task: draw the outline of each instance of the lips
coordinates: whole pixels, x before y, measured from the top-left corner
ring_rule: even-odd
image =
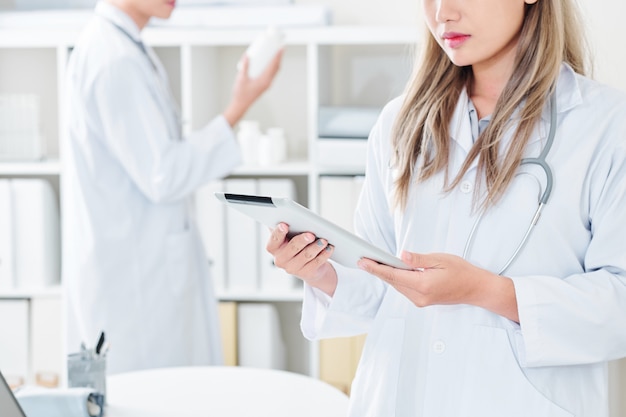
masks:
[[[472,36],[470,35],[461,33],[451,32],[447,32],[442,35],[442,38],[448,47],[453,48],[458,48],[468,40]]]

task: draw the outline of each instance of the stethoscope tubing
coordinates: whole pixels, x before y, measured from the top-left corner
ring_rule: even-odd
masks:
[[[522,239],[511,256],[497,274],[502,275],[518,257],[523,248],[526,244],[534,228],[538,222],[542,212],[552,193],[553,187],[553,173],[546,159],[552,147],[556,132],[556,120],[557,116],[556,101],[556,92],[552,92],[550,99],[550,127],[546,143],[542,151],[538,157],[528,158],[521,159],[520,166],[533,164],[541,167],[546,177],[546,187],[539,199],[538,206],[528,227]],[[473,225],[465,245],[462,257],[466,260],[474,240],[476,230],[481,222],[484,214],[484,209],[479,215]]]

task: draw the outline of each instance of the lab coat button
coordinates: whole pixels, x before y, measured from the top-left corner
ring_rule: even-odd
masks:
[[[472,183],[469,181],[463,181],[460,185],[460,191],[466,194],[471,192],[473,188]]]
[[[439,340],[437,341],[435,341],[432,346],[433,352],[438,353],[436,354],[441,354],[445,351],[446,347],[445,343],[443,341]]]

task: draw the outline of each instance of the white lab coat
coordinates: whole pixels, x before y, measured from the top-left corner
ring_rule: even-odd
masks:
[[[66,139],[63,150],[66,155],[63,180],[64,266],[63,277],[68,299],[68,351],[77,351],[81,341],[93,346],[100,330],[104,331],[109,342],[108,369],[110,373],[165,366],[221,364],[222,360],[216,304],[207,262],[192,214],[192,194],[199,186],[225,175],[240,162],[240,153],[231,128],[221,115],[205,127],[182,140],[174,101],[170,94],[165,72],[153,51],[148,50],[155,67],[137,45],[111,22],[121,27],[135,40],[139,40],[139,30],[130,18],[110,4],[98,3],[95,15],[82,34],[70,57],[66,90]]]
[[[626,356],[626,96],[575,74],[569,66],[563,66],[557,87],[558,121],[555,141],[547,160],[554,173],[554,190],[540,220],[524,249],[505,274],[514,280],[521,325],[480,308],[467,305],[416,307],[393,288],[359,270],[335,265],[340,279],[333,299],[307,286],[304,302],[302,328],[308,339],[369,333],[352,389],[350,417],[608,417],[607,361]],[[474,165],[457,188],[446,194],[442,192],[442,174],[412,189],[407,208],[403,212],[389,210],[394,172],[390,167],[390,132],[401,103],[396,99],[385,108],[370,137],[366,179],[355,216],[358,233],[377,245],[399,255],[401,249],[419,253],[444,252],[461,255],[477,214],[470,210],[476,171]],[[501,202],[485,215],[468,260],[494,272],[503,266],[521,239],[537,206],[538,188],[534,175],[519,175]],[[472,144],[466,93],[462,94],[451,124],[451,178],[456,174]],[[549,127],[549,113],[546,109],[539,131],[528,146],[528,156],[539,155]],[[530,171],[545,185],[542,170],[526,167]]]

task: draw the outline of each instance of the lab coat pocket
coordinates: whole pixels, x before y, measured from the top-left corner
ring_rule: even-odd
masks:
[[[464,381],[459,406],[459,416],[468,417],[527,417],[531,416],[552,417],[573,417],[573,415],[560,407],[535,388],[521,368],[514,352],[506,329],[486,326],[475,326],[466,350],[467,358],[463,376]]]
[[[405,320],[401,318],[387,319],[381,326],[377,327],[379,331],[370,335],[364,348],[361,361],[352,386],[353,399],[351,403],[352,411],[348,414],[363,417],[390,417],[395,415],[398,377],[399,377],[405,327]]]
[[[173,295],[179,295],[190,291],[193,281],[193,266],[192,262],[193,256],[193,239],[191,231],[187,230],[177,233],[168,235],[166,244],[167,248],[167,279],[169,288]]]

